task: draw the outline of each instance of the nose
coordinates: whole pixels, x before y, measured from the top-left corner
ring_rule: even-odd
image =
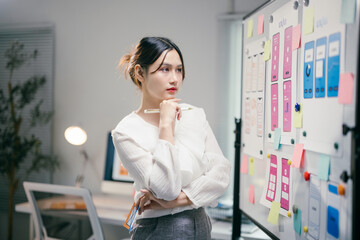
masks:
[[[170,83],[174,85],[178,84],[178,83],[180,80],[182,76],[179,76],[178,71],[177,73],[175,69],[174,72],[173,70],[170,78]]]

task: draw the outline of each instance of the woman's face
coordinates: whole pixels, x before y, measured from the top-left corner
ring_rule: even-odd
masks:
[[[159,103],[164,100],[169,99],[175,98],[182,84],[182,72],[183,68],[181,60],[177,51],[173,49],[169,51],[164,51],[160,56],[149,68],[142,83],[142,90],[143,96],[147,102],[148,101]]]

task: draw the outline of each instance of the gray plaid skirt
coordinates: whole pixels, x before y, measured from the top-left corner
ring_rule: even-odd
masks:
[[[175,239],[188,240],[192,239],[201,240],[206,240],[211,239],[211,231],[212,227],[210,219],[203,207],[198,209],[188,210],[172,215],[168,215],[155,218],[146,218],[137,220],[132,229],[130,235],[132,240],[164,240]]]

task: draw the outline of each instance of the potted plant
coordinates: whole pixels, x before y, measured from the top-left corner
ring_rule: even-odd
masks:
[[[14,74],[26,63],[35,60],[38,54],[37,49],[30,53],[25,52],[24,45],[18,41],[13,41],[5,52],[6,68],[9,73],[9,78],[6,87],[0,90],[0,174],[6,177],[8,181],[9,192],[8,213],[8,240],[12,240],[14,203],[14,195],[22,181],[30,174],[45,169],[52,171],[59,167],[59,163],[55,156],[43,154],[41,150],[41,140],[34,134],[29,134],[29,129],[22,129],[24,121],[28,122],[29,128],[34,128],[35,126],[47,124],[53,115],[52,112],[41,111],[42,100],[35,99],[38,91],[46,82],[45,76],[32,76],[28,79],[17,82],[13,79]],[[19,169],[24,167],[24,162],[30,163],[25,170],[26,174],[23,180],[19,175]],[[24,111],[30,111],[30,117],[25,117]]]

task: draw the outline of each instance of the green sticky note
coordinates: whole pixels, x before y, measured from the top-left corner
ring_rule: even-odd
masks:
[[[294,214],[293,221],[293,225],[295,232],[297,232],[300,236],[301,234],[301,223],[302,213],[300,209],[298,209],[296,214]]]
[[[304,20],[305,21],[304,28],[304,35],[312,33],[314,30],[314,9],[312,6],[311,8],[305,9]]]
[[[267,40],[266,42],[265,40],[264,49],[264,61],[268,61],[270,59],[271,55],[271,40]]]
[[[254,163],[254,158],[251,157],[249,160],[249,174],[250,176],[254,176],[254,168],[255,170]]]
[[[275,134],[273,148],[277,150],[280,148],[281,132],[281,128],[275,128]]]
[[[248,22],[247,37],[247,38],[251,38],[253,35],[253,19],[250,19]]]
[[[271,207],[267,220],[270,224],[271,223],[275,225],[278,225],[278,221],[280,210],[280,203],[273,201]]]
[[[300,105],[300,109],[297,113],[294,109],[294,127],[297,128],[302,128],[303,123],[302,119],[303,120],[302,108],[302,104],[298,104]]]
[[[329,180],[330,170],[330,156],[324,155],[320,155],[320,157],[318,163],[318,178],[322,180],[328,181]]]
[[[341,11],[341,20],[340,18],[341,23],[348,24],[354,23],[355,19],[356,11],[356,0],[342,0]]]

